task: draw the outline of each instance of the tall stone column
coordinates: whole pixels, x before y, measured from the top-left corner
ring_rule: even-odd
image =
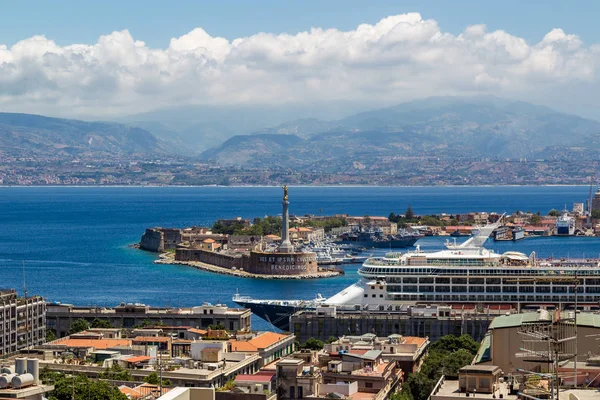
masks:
[[[278,252],[283,253],[294,253],[294,248],[292,244],[289,239],[289,210],[288,191],[287,186],[283,186],[284,191],[284,195],[282,203],[282,226],[281,243],[278,249]]]

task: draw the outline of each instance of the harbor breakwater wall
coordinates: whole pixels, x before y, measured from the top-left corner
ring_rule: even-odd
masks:
[[[238,255],[233,255],[200,249],[178,248],[175,254],[175,261],[194,262],[199,262],[216,266],[223,268],[242,270],[252,274],[269,275],[310,275],[315,274],[319,271],[315,253],[269,253],[257,251],[252,251],[248,254]]]

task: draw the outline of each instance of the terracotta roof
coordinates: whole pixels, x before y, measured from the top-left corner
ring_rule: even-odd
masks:
[[[231,341],[231,351],[234,352],[256,352],[259,350],[254,345],[248,342],[244,341]]]
[[[128,362],[131,363],[136,363],[148,361],[152,358],[148,356],[134,356],[136,357],[131,357],[125,360]]]
[[[248,341],[258,349],[262,349],[270,346],[288,337],[287,335],[280,334],[272,332],[266,332]]]
[[[274,377],[275,373],[266,374],[262,373],[264,374],[249,375],[241,374],[236,376],[235,381],[236,382],[263,382],[267,383],[271,381]]]
[[[173,341],[172,344],[190,344],[194,341],[190,340],[181,339],[177,339]]]
[[[348,353],[351,354],[363,355],[367,353],[368,349],[351,349],[353,350],[349,350]]]
[[[195,328],[191,328],[187,330],[188,332],[195,333],[202,335],[206,335],[208,332],[209,331]]]
[[[139,391],[129,387],[123,385],[119,387],[120,392],[124,394],[133,400],[142,397],[142,393]]]
[[[203,240],[203,243],[215,243],[215,240],[214,240],[210,238]]]
[[[266,235],[265,237],[273,239],[282,239],[278,236],[273,234],[268,234],[270,235]]]
[[[405,341],[405,344],[415,344],[418,346],[416,347],[420,347],[426,342],[426,338],[416,337],[408,336],[410,337],[404,337]]]
[[[135,338],[134,337],[133,342],[154,342],[152,343],[161,342],[168,342],[170,338],[159,336],[155,337],[151,336],[139,336]]]
[[[131,345],[131,339],[76,339],[66,338],[59,341],[53,343],[53,344],[64,345],[71,348],[86,348],[105,349],[116,346],[127,346]]]

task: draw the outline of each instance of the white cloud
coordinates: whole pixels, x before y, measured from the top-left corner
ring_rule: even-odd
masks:
[[[483,93],[534,98],[536,93],[560,92],[565,85],[584,87],[597,84],[599,55],[598,46],[586,47],[579,38],[560,29],[552,29],[538,44],[529,44],[523,39],[500,30],[489,33],[484,25],[470,25],[459,36],[443,32],[435,20],[424,20],[417,12],[387,17],[374,25],[363,24],[350,31],[316,28],[293,35],[260,33],[231,41],[211,35],[199,28],[171,41],[167,49],[154,49],[133,38],[127,30],[104,35],[93,45],[77,44],[62,46],[43,36],[34,36],[9,47],[0,44],[0,109],[4,110],[69,115],[113,115],[133,113],[172,105],[262,103],[266,104],[303,103],[343,100],[380,105],[394,103],[427,96]]]

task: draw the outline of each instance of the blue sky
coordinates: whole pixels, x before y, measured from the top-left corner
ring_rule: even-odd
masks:
[[[42,34],[62,45],[74,43],[94,43],[100,35],[127,28],[135,39],[144,41],[151,47],[166,48],[171,37],[178,37],[197,27],[202,27],[213,36],[220,36],[230,39],[251,35],[257,32],[279,33],[283,32],[294,33],[307,30],[312,26],[349,30],[361,23],[375,23],[385,16],[418,11],[425,18],[436,19],[443,31],[459,34],[467,25],[486,24],[489,30],[501,29],[536,43],[551,29],[559,27],[569,33],[576,33],[586,42],[599,42],[600,30],[598,19],[600,12],[600,1],[508,0],[497,1],[477,0],[455,0],[391,1],[323,0],[233,1],[229,0],[211,1],[188,1],[125,0],[83,1],[79,0],[45,1],[20,0],[6,2],[0,15],[0,42],[9,45],[35,34]]]

